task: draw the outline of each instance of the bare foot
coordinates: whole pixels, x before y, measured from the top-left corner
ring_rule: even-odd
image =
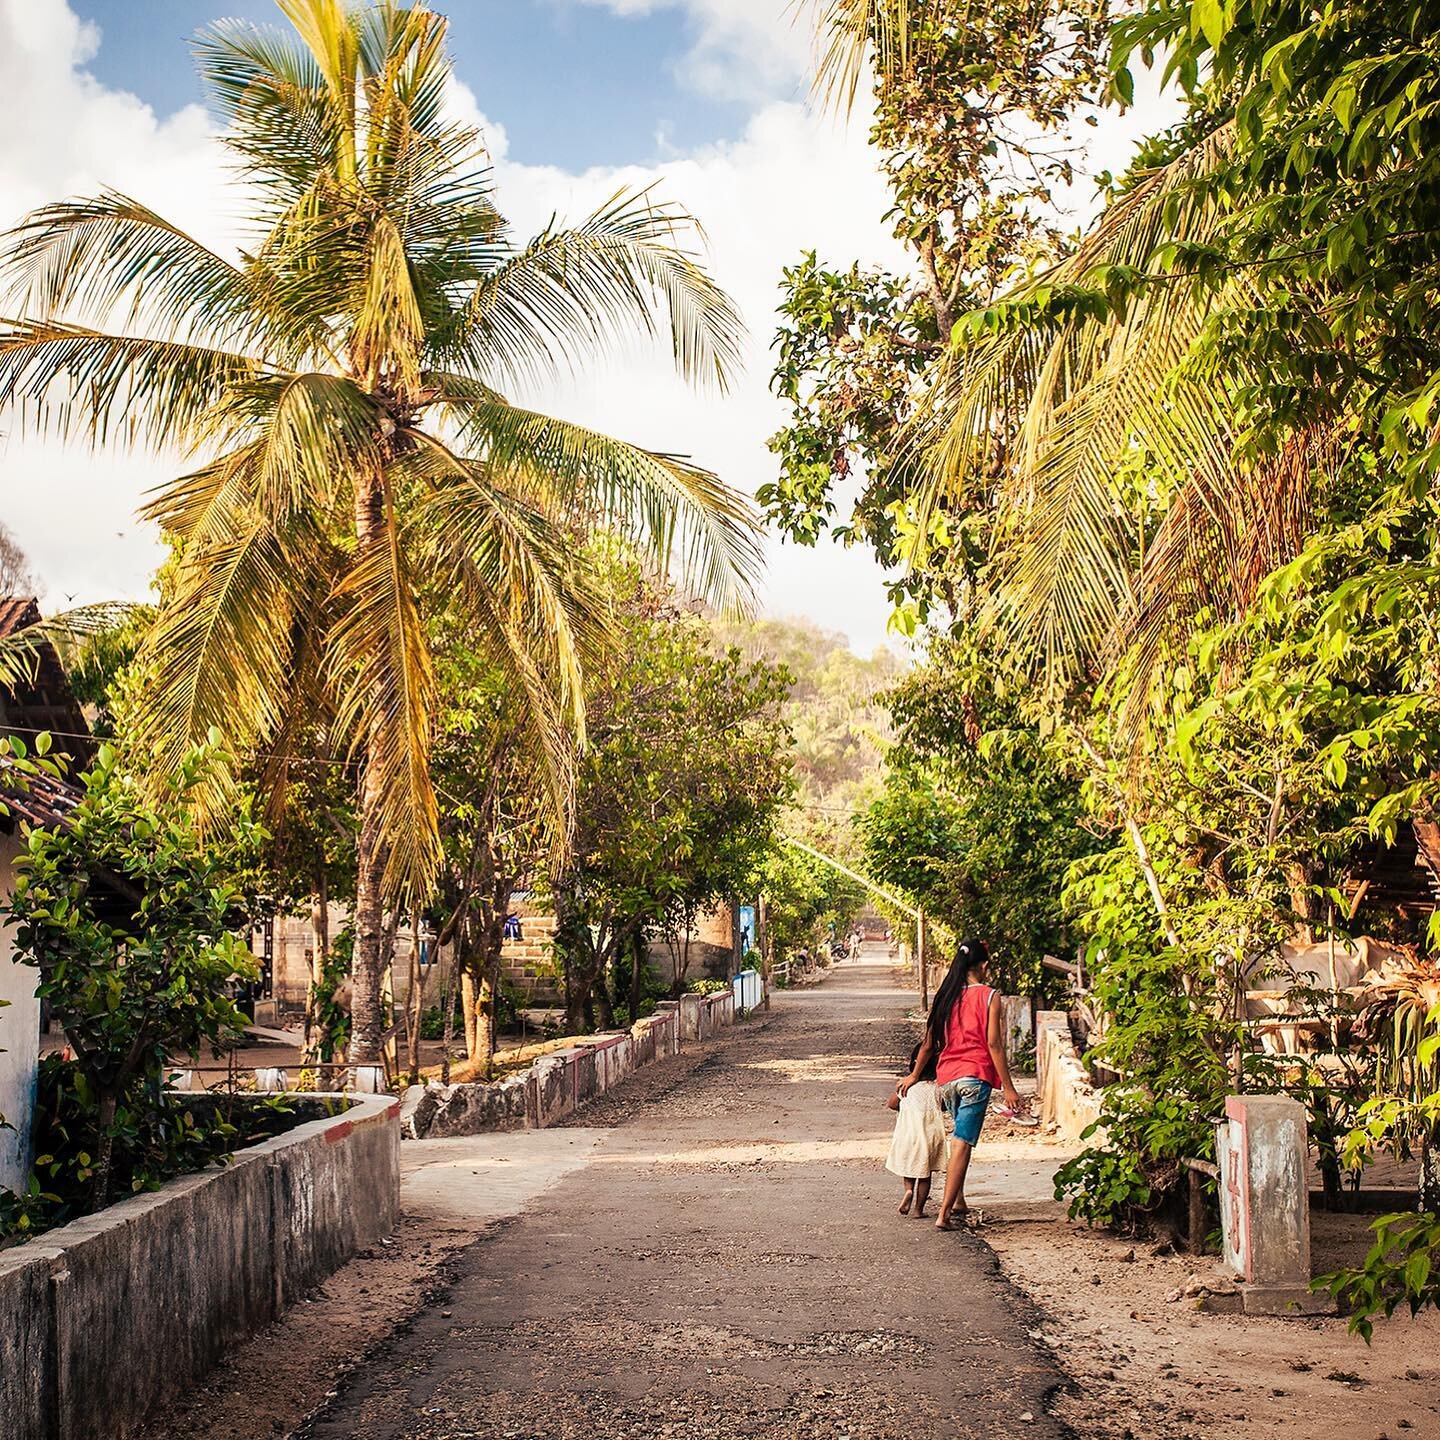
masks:
[[[935,1229],[947,1231],[960,1229],[965,1226],[968,1214],[968,1207],[957,1207],[949,1212],[942,1210],[937,1217],[935,1224]]]
[[[920,1219],[926,1218],[926,1213],[923,1204],[915,1209],[913,1218]]]
[[[913,1196],[912,1192],[907,1192],[899,1206],[899,1214],[906,1217],[910,1213],[912,1204]]]

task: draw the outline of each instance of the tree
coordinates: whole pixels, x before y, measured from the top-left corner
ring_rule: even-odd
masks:
[[[466,636],[451,618],[440,623],[435,639],[442,706],[437,726],[436,767],[444,858],[438,895],[437,948],[452,944],[459,974],[466,1055],[489,1075],[494,1056],[504,927],[514,889],[544,867],[549,854],[564,848],[565,838],[546,805],[537,740],[525,723],[526,713],[501,672],[470,648]],[[441,997],[447,1065],[453,1010],[453,990]]]
[[[851,96],[864,51],[874,54],[876,117],[870,140],[882,157],[894,202],[888,216],[913,262],[913,274],[893,275],[857,266],[833,270],[812,252],[785,273],[773,387],[792,406],[789,422],[771,441],[781,473],[758,492],[766,511],[798,542],[812,544],[833,520],[835,487],[853,473],[862,480],[859,498],[835,535],[844,543],[868,543],[897,574],[889,587],[904,623],[911,625],[937,601],[948,606],[968,564],[979,560],[993,509],[992,485],[973,477],[947,490],[944,504],[922,515],[913,504],[904,438],[919,401],[950,345],[955,321],[976,306],[990,304],[1012,280],[1065,250],[1053,193],[1073,178],[1073,148],[1065,129],[1090,112],[1105,89],[1098,56],[1107,9],[1104,0],[1026,0],[983,7],[951,0],[844,0],[816,8],[823,56],[817,83]],[[939,548],[944,562],[926,565]]]
[[[587,697],[591,744],[579,762],[575,833],[565,861],[550,880],[558,922],[556,944],[564,959],[568,1021],[572,1027],[613,1019],[615,1004],[607,974],[619,964],[626,968],[632,1018],[640,1002],[641,943],[677,909],[692,911],[723,892],[729,899],[773,844],[773,828],[790,790],[788,736],[779,712],[789,684],[781,668],[714,646],[706,624],[627,568],[616,576],[626,635],[607,672],[594,672]]]
[[[0,596],[11,597],[29,597],[35,595],[37,583],[28,557],[9,528],[0,522]]]
[[[663,564],[675,559],[713,600],[736,597],[757,564],[750,508],[705,470],[512,404],[501,387],[586,361],[633,331],[668,327],[678,368],[692,382],[724,385],[737,365],[737,314],[683,244],[690,218],[645,192],[618,195],[576,228],[551,227],[523,247],[509,239],[479,133],[450,119],[446,20],[422,5],[279,0],[293,34],[224,21],[199,35],[199,63],[241,175],[253,233],[236,261],[211,252],[138,201],[113,192],[42,208],[10,235],[2,267],[23,318],[0,325],[0,405],[20,402],[57,433],[137,442],[194,456],[191,472],[164,486],[145,512],[180,543],[174,581],[144,650],[152,675],[137,742],[169,768],[215,725],[242,751],[280,741],[309,687],[324,692],[345,750],[360,760],[351,1058],[374,1060],[383,1030],[379,994],[384,903],[419,904],[434,888],[442,851],[431,767],[436,683],[425,619],[439,596],[467,614],[471,636],[532,710],[558,809],[569,791],[570,732],[583,724],[582,662],[598,617],[568,540],[567,522],[617,525]]]
[[[781,842],[769,851],[761,869],[758,888],[765,898],[768,941],[775,956],[787,959],[803,950],[813,956],[820,953],[828,940],[849,930],[866,902],[867,891],[827,863]]]
[[[1042,729],[1022,690],[1012,687],[987,647],[971,644],[963,633],[932,640],[927,663],[904,678],[888,695],[899,738],[888,754],[883,788],[860,820],[867,873],[907,895],[957,935],[980,934],[989,940],[1006,986],[1037,995],[1046,989],[1045,954],[1064,955],[1074,944],[1062,901],[1068,868],[1098,846],[1081,792],[1080,773],[1051,727]]]

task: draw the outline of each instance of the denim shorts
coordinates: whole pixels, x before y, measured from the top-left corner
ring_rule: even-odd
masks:
[[[966,1142],[972,1146],[978,1142],[992,1092],[992,1085],[975,1077],[961,1077],[938,1087],[939,1103],[952,1127],[954,1139]]]

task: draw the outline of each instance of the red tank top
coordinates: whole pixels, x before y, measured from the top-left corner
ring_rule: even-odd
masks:
[[[990,986],[967,985],[952,1009],[946,1032],[946,1042],[937,1063],[937,1083],[942,1084],[963,1077],[974,1077],[998,1088],[1000,1079],[989,1050],[988,1035],[990,999],[996,993]]]

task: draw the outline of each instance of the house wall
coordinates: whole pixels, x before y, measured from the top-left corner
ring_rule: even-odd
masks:
[[[19,1189],[29,1173],[32,1119],[38,1073],[40,1004],[35,992],[39,977],[35,968],[16,961],[9,926],[0,928],[0,1001],[9,1002],[0,1006],[0,1114],[11,1128],[0,1130],[0,1188]],[[0,835],[0,897],[9,897],[14,883],[14,862],[21,849],[16,835]]]
[[[501,974],[517,996],[521,1008],[547,1008],[563,1004],[563,983],[552,960],[556,920],[552,912],[523,895],[516,895],[510,911],[520,921],[521,939],[506,939],[501,950]],[[272,993],[284,1011],[296,1015],[304,1010],[313,945],[311,922],[308,915],[275,917],[272,965]],[[690,944],[687,980],[706,978],[728,979],[735,969],[732,906],[723,906],[698,918]],[[392,973],[395,999],[402,1000],[408,989],[411,940],[407,931],[398,934]],[[675,979],[676,961],[667,944],[653,940],[647,948],[647,960],[667,985]],[[435,966],[427,967],[424,982],[427,1007],[440,1004],[450,952],[449,946]],[[344,906],[331,905],[329,921],[332,937],[345,925],[347,914]],[[257,929],[250,941],[257,958],[263,954],[263,932]],[[339,998],[345,1004],[349,987],[342,987]]]

